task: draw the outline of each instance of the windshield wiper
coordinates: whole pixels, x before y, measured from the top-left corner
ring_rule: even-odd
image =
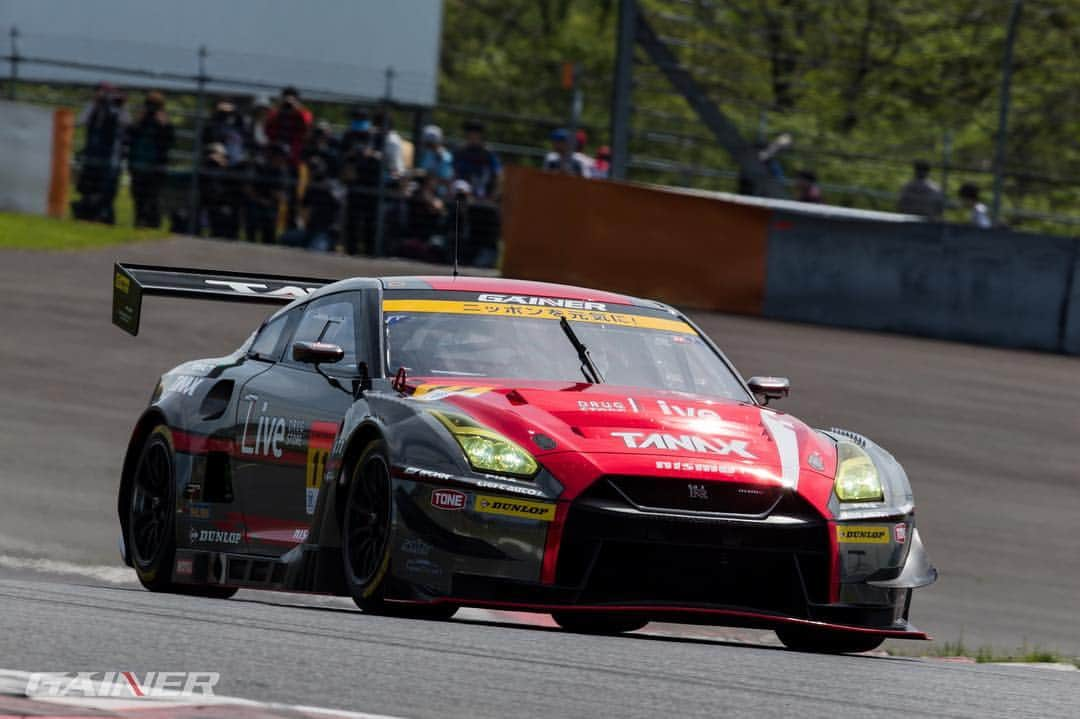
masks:
[[[573,346],[577,353],[578,357],[581,362],[581,370],[587,381],[593,384],[603,383],[603,378],[592,360],[587,348],[580,340],[565,316],[560,318],[560,326]]]

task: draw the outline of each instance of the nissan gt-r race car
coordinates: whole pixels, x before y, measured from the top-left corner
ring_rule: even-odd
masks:
[[[764,405],[787,394],[787,380],[769,377],[744,380],[713,342],[682,313],[658,302],[564,285],[475,277],[356,278],[338,281],[116,264],[113,280],[113,322],[137,335],[144,295],[163,295],[283,304],[231,355],[183,363],[162,376],[130,439],[118,490],[123,558],[149,590],[228,598],[240,587],[350,595],[364,611],[446,619],[462,606],[550,613],[567,630],[589,633],[624,633],[657,621],[769,628],[789,647],[823,651],[865,651],[890,638],[926,639],[908,623],[912,590],[937,579],[916,530],[913,497],[905,472],[889,453],[862,435],[840,430],[818,430]]]

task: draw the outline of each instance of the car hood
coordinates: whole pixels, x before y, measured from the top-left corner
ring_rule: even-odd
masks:
[[[701,395],[604,384],[478,380],[451,381],[441,378],[411,380],[413,400],[432,403],[431,409],[462,412],[483,425],[500,432],[527,449],[563,483],[591,482],[598,476],[670,477],[705,482],[759,483],[811,490],[821,485],[819,478],[826,477],[829,490],[835,471],[835,444],[794,417],[750,403]]]

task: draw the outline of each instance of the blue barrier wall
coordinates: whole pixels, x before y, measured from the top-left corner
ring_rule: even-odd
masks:
[[[819,217],[789,212],[775,212],[769,230],[764,315],[780,319],[899,332],[1003,346],[1080,353],[1080,290],[1071,279],[1079,274],[1077,240],[971,227],[913,222],[887,222]]]

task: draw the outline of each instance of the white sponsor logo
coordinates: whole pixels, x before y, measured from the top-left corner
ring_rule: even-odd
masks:
[[[201,543],[240,544],[242,536],[241,532],[217,530],[211,529],[201,529],[191,528],[189,535],[189,539],[192,544]]]
[[[720,415],[715,411],[708,408],[699,408],[691,406],[685,407],[669,403],[664,400],[656,400],[663,414],[670,416],[708,418],[716,418]]]
[[[606,305],[602,303],[567,299],[529,296],[492,294],[482,294],[477,298],[480,302],[503,303],[564,308],[569,309],[606,311]]]
[[[184,375],[178,375],[170,380],[164,391],[167,394],[180,394],[186,396],[193,396],[203,381],[203,378]]]
[[[707,500],[709,499],[709,495],[706,486],[703,484],[687,484],[690,499]]]
[[[239,294],[248,295],[260,295],[273,297],[298,298],[303,298],[316,291],[317,288],[308,288],[288,285],[271,291],[267,291],[267,285],[259,283],[242,282],[223,280],[204,280],[205,284],[226,287]]]
[[[249,445],[247,441],[250,426],[251,415],[257,401],[253,395],[245,398],[249,403],[241,440],[241,453],[247,455],[272,456],[279,459],[282,455],[282,450],[279,444],[286,439],[287,420],[281,417],[259,416],[257,420],[254,442]],[[266,410],[266,402],[262,410]]]
[[[25,691],[26,697],[125,698],[195,696],[213,696],[215,687],[221,678],[218,672],[146,672],[141,675],[128,671],[115,672],[34,673],[29,676]]]
[[[519,487],[519,486],[483,480],[479,480],[476,484],[482,488],[508,492],[531,496],[543,496],[544,493],[539,489],[528,487]]]
[[[309,534],[310,530],[307,528],[299,528],[294,530],[293,535],[293,540],[301,543],[307,541]]]
[[[695,435],[676,435],[664,433],[612,432],[612,436],[621,438],[628,448],[645,450],[649,449],[692,452],[706,454],[733,455],[747,459],[756,459],[756,456],[749,452],[747,448],[748,443],[740,440],[727,440],[716,438],[705,438]]]
[[[620,401],[577,400],[578,410],[585,412],[600,412],[625,413],[627,410],[626,404]]]

